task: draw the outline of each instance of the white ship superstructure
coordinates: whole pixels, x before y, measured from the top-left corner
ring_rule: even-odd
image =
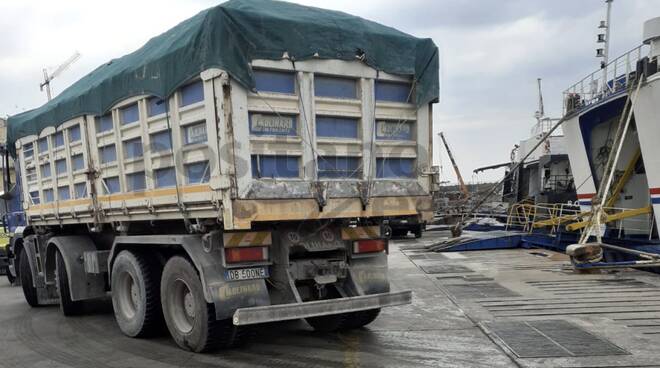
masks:
[[[652,197],[660,193],[660,144],[660,128],[658,124],[658,117],[660,98],[660,85],[656,57],[647,45],[641,45],[622,55],[576,83],[564,92],[565,114],[566,120],[562,125],[580,207],[583,212],[591,211],[610,156],[617,158],[609,193],[603,206],[609,209],[608,215],[615,213],[620,214],[606,221],[609,230],[618,230],[618,235],[657,237],[654,227],[655,218],[651,207]],[[645,43],[657,42],[660,32],[660,19],[656,18],[645,25]],[[623,126],[629,118],[630,123],[621,145],[614,144],[618,126]],[[638,93],[636,88],[641,79],[641,84]],[[633,112],[629,114],[631,105]]]

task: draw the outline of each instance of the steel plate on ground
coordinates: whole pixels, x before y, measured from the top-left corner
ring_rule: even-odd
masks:
[[[543,320],[539,321],[507,321],[483,323],[490,330],[519,358],[569,357],[621,355],[628,355],[629,353],[608,341],[593,334],[569,322],[562,320]]]

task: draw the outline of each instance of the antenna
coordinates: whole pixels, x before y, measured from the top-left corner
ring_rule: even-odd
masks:
[[[46,68],[43,69],[44,78],[44,82],[40,83],[40,90],[43,91],[45,86],[48,101],[52,100],[52,96],[50,86],[50,82],[68,68],[82,56],[77,50],[72,56],[59,66],[49,75]]]
[[[606,21],[601,21],[598,28],[604,30],[605,33],[599,33],[597,36],[597,43],[602,43],[604,47],[600,48],[600,47],[596,49],[596,57],[602,58],[601,64],[601,68],[605,69],[609,61],[610,29],[611,31],[611,12],[612,4],[614,0],[604,0],[607,5],[607,10]]]
[[[539,99],[538,104],[538,109],[535,114],[536,120],[540,123],[541,119],[545,116],[544,111],[544,104],[543,100],[541,83],[542,79],[541,78],[537,78],[538,88],[538,93]]]

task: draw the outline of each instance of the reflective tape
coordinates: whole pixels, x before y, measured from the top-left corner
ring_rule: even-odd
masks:
[[[350,240],[371,239],[380,238],[380,226],[364,226],[362,227],[346,228],[342,228],[341,232],[343,240]]]
[[[233,233],[223,233],[223,239],[224,247],[228,248],[235,247],[260,246],[268,246],[272,244],[272,237],[271,232],[235,232]]]

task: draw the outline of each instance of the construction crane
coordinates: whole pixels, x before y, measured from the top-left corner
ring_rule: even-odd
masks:
[[[58,67],[51,73],[49,75],[47,68],[43,69],[44,78],[44,82],[40,83],[40,91],[46,90],[48,102],[52,99],[52,95],[50,86],[50,82],[68,68],[81,57],[80,53],[76,51],[73,55]]]
[[[469,198],[469,192],[467,187],[465,184],[457,164],[454,158],[450,148],[444,135],[441,131],[439,135],[441,138],[448,154],[450,160],[454,169],[457,179],[459,183],[460,189],[463,194],[464,198]]]

